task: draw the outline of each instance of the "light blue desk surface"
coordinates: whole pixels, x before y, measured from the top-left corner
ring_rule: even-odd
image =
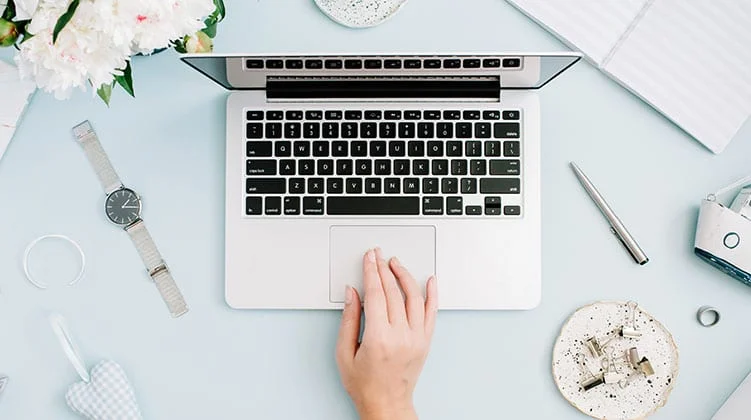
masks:
[[[89,365],[106,358],[122,363],[132,380],[146,419],[353,419],[356,415],[339,383],[333,353],[340,314],[336,312],[246,312],[229,310],[223,298],[224,108],[226,92],[179,62],[174,53],[134,60],[137,101],[117,92],[110,110],[84,93],[64,103],[38,92],[0,166],[0,370],[12,378],[0,404],[0,420],[72,419],[62,396],[77,376],[60,351],[45,318],[55,310],[65,315]],[[751,317],[751,290],[695,258],[692,243],[699,201],[708,193],[749,172],[751,133],[733,143],[723,155],[715,156],[584,61],[541,91],[543,122],[544,273],[543,304],[531,312],[441,312],[430,356],[416,392],[416,405],[423,419],[575,419],[583,417],[559,395],[550,372],[552,345],[564,320],[579,306],[600,299],[635,299],[669,328],[680,346],[681,370],[670,402],[654,417],[661,419],[708,419],[751,368],[749,321]],[[411,0],[395,19],[372,30],[347,30],[319,13],[311,0],[241,1],[228,1],[229,18],[221,25],[215,48],[220,52],[410,51],[545,51],[566,49],[556,39],[501,0]],[[124,182],[141,193],[145,200],[144,217],[191,305],[191,313],[179,320],[170,319],[127,236],[104,219],[100,186],[77,144],[71,139],[70,128],[83,119],[91,119]],[[77,287],[38,291],[24,281],[20,258],[30,240],[47,233],[66,233],[80,242],[88,258],[86,277]],[[599,187],[653,259],[645,268],[632,263],[572,174],[567,164],[576,159]],[[719,326],[704,330],[694,319],[698,306],[715,304],[725,316]]]

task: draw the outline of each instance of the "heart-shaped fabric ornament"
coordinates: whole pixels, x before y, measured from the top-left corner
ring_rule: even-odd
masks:
[[[8,381],[8,377],[6,376],[0,375],[0,394],[2,394],[6,386]]]
[[[79,382],[72,385],[66,394],[66,401],[70,408],[78,414],[90,420],[142,420],[142,416],[132,387],[122,367],[113,361],[102,361],[93,368],[90,373],[90,382]]]

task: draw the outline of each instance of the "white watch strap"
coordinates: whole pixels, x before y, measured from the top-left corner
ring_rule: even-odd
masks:
[[[169,271],[143,221],[139,220],[125,228],[132,240],[147,269],[150,276],[154,281],[164,301],[173,317],[178,317],[188,312],[188,307],[184,298]]]
[[[87,120],[78,125],[73,128],[73,134],[83,149],[88,159],[96,173],[107,195],[123,186],[105,151],[102,147],[98,138],[89,121]]]

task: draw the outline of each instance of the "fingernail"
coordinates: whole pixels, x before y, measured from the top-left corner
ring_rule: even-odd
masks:
[[[376,247],[375,250],[376,259],[381,260],[383,260],[382,250],[380,247]]]
[[[367,257],[370,262],[374,262],[376,261],[376,257],[374,252],[372,249],[368,251],[367,256]]]
[[[395,266],[400,267],[402,267],[401,261],[396,257],[393,257],[392,260]]]
[[[352,287],[346,284],[345,289],[345,305],[350,305],[352,302],[354,297],[354,293]]]

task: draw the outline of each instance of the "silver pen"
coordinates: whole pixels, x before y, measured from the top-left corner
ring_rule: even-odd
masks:
[[[638,264],[644,265],[650,260],[633,237],[628,231],[625,226],[592,183],[578,166],[573,162],[571,162],[571,167],[582,185],[591,198],[608,221],[610,225],[610,230],[620,241]]]

